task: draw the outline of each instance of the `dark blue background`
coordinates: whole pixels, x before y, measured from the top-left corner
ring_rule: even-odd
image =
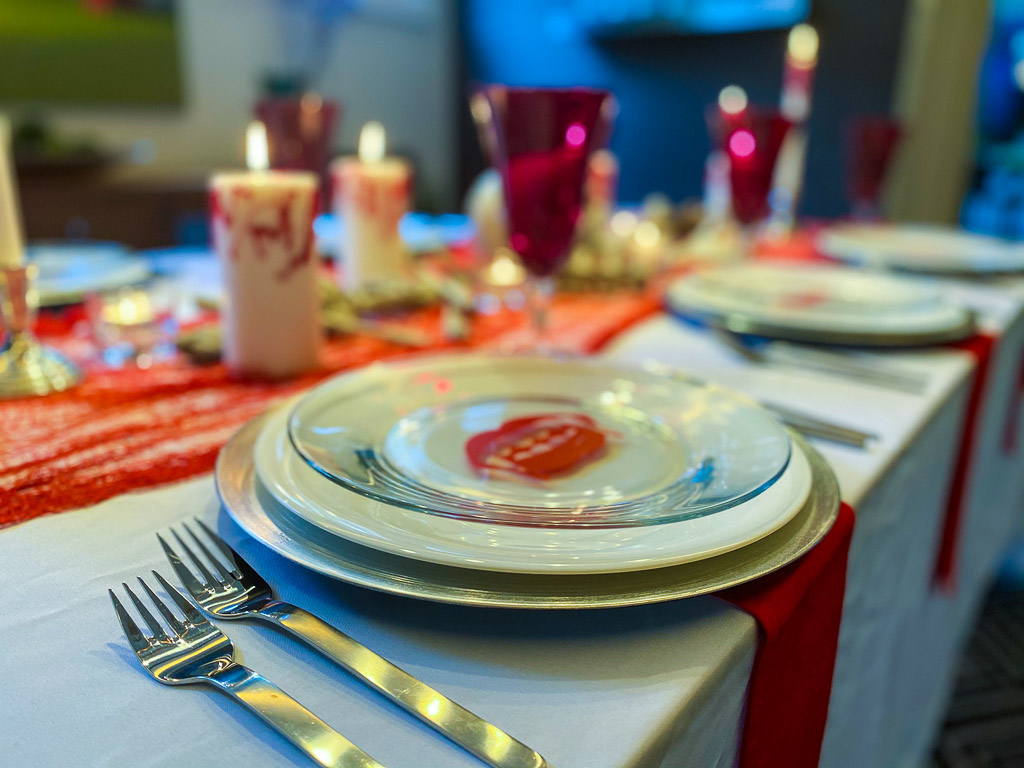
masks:
[[[639,201],[647,192],[660,191],[677,200],[700,195],[708,140],[704,120],[704,107],[714,102],[721,87],[735,82],[747,90],[754,104],[776,105],[779,98],[787,29],[712,35],[661,35],[617,38],[593,37],[579,25],[571,4],[565,0],[463,0],[460,6],[464,80],[524,85],[587,85],[611,88],[622,107],[612,145],[622,164],[620,198],[627,202]],[[889,113],[906,6],[905,0],[815,0],[810,19],[820,32],[821,48],[810,128],[807,183],[801,213],[813,216],[835,216],[847,212],[843,178],[843,125],[850,114]],[[462,122],[463,184],[484,166],[467,115]]]

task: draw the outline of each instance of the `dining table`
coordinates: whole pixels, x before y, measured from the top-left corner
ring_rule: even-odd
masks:
[[[523,610],[449,605],[371,591],[312,572],[275,554],[246,535],[221,508],[212,475],[208,472],[135,490],[0,529],[0,763],[9,768],[36,766],[308,765],[307,758],[228,699],[197,689],[158,686],[138,664],[111,611],[107,589],[157,571],[171,576],[156,535],[197,517],[219,532],[288,601],[308,609],[534,749],[559,768],[721,768],[736,765],[759,630],[753,616],[711,595],[644,606],[572,611]],[[822,768],[926,765],[957,674],[958,660],[1003,554],[1024,520],[1024,449],[1018,440],[1024,347],[1024,277],[914,277],[974,311],[989,354],[954,345],[863,351],[863,358],[916,374],[926,383],[919,392],[898,391],[842,374],[750,360],[702,329],[660,310],[623,330],[594,354],[625,365],[656,361],[756,398],[873,434],[863,448],[810,439],[837,476],[842,500],[856,511],[834,673],[820,760]],[[294,639],[256,624],[222,623],[245,664],[261,672],[389,768],[436,766],[471,768],[483,764]],[[959,524],[952,534],[945,528],[951,494],[960,494]],[[198,292],[213,290],[208,262],[198,283],[183,272],[182,282]],[[0,485],[27,482],[0,469]],[[969,420],[974,425],[966,456],[961,453]],[[949,561],[938,578],[935,563],[944,555]],[[803,668],[795,664],[790,673],[798,683]],[[0,441],[20,441],[9,428]]]

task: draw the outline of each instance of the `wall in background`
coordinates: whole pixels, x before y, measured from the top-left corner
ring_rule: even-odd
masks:
[[[910,7],[899,87],[897,91],[897,110],[910,129],[895,164],[888,188],[886,212],[897,218],[948,223],[956,222],[975,162],[979,68],[991,27],[991,9],[987,0],[948,0],[938,3],[927,0],[913,0]]]
[[[699,195],[709,143],[704,120],[704,106],[713,103],[720,88],[733,82],[745,87],[754,103],[776,104],[778,100],[787,31],[773,30],[740,34],[657,37],[596,42],[573,26],[570,0],[523,0],[501,3],[490,0],[465,0],[461,31],[466,52],[466,75],[471,79],[522,85],[588,85],[612,88],[622,106],[612,145],[622,162],[621,199],[636,202],[650,191],[662,191],[677,200]],[[889,112],[898,59],[906,0],[813,0],[811,20],[819,30],[822,46],[810,133],[807,188],[801,212],[816,216],[840,215],[848,209],[843,190],[842,126],[848,114]],[[463,131],[464,154],[470,158],[463,180],[481,163],[471,131]]]
[[[243,133],[264,72],[287,62],[279,29],[280,16],[274,0],[180,0],[179,20],[185,95],[182,109],[42,108],[34,111],[48,118],[59,131],[89,136],[112,149],[127,149],[138,139],[151,139],[153,168],[239,167],[243,161]],[[418,0],[409,14],[402,13],[402,3],[390,2],[388,12],[352,16],[339,29],[320,89],[327,97],[341,100],[346,111],[334,146],[354,149],[361,124],[370,119],[380,120],[387,128],[390,147],[411,155],[417,164],[420,199],[427,206],[450,206],[455,198],[455,116],[454,0]],[[3,105],[15,118],[25,110]]]

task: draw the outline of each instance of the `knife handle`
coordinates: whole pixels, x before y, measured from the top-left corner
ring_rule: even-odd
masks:
[[[427,685],[313,614],[286,603],[277,602],[260,611],[260,616],[278,625],[330,658],[349,672],[477,757],[494,768],[551,768],[544,758],[517,740]]]

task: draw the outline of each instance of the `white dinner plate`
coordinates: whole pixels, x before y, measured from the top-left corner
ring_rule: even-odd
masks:
[[[128,256],[120,245],[109,243],[78,244],[66,244],[38,245],[30,246],[26,251],[29,262],[35,264],[39,271],[36,283],[40,306],[53,306],[81,301],[90,293],[114,289],[143,282],[151,276],[151,268],[145,260]]]
[[[284,408],[267,420],[255,444],[254,459],[259,482],[282,504],[304,520],[337,536],[384,552],[433,563],[475,569],[521,573],[595,574],[650,569],[691,562],[734,550],[765,537],[785,524],[802,508],[810,492],[811,474],[806,456],[795,446],[788,467],[770,487],[749,501],[708,516],[660,525],[622,528],[543,528],[510,526],[455,519],[399,508],[345,489],[317,473],[292,448],[286,432],[287,412]]]
[[[836,259],[863,265],[920,272],[974,274],[1024,272],[1024,245],[948,227],[915,224],[907,225],[843,224],[826,230],[818,236],[818,247],[824,253]]]
[[[750,262],[698,271],[677,280],[668,289],[666,299],[673,312],[718,325],[734,332],[821,343],[899,346],[936,343],[964,338],[974,330],[972,313],[942,297],[937,291],[908,279],[841,266]]]

